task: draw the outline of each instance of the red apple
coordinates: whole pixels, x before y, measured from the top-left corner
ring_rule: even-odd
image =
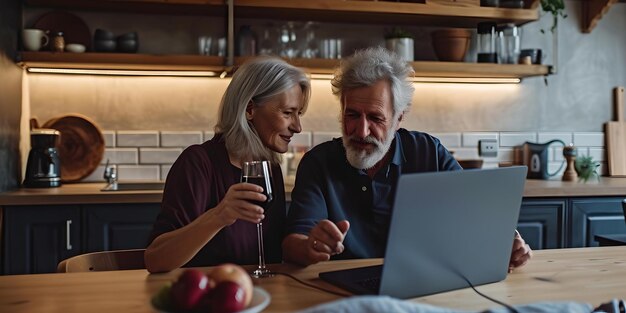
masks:
[[[176,308],[184,310],[190,310],[197,307],[200,303],[204,295],[216,285],[201,271],[194,269],[186,269],[179,277],[177,281],[172,285],[171,292],[171,297]]]
[[[228,313],[237,312],[242,310],[247,306],[244,302],[245,298],[245,291],[242,286],[235,282],[231,281],[225,281],[218,284],[210,293],[211,300],[210,300],[212,312]]]
[[[243,288],[245,296],[244,301],[244,307],[247,307],[251,301],[253,293],[253,286],[252,281],[248,273],[241,267],[237,265],[229,263],[225,263],[215,267],[207,273],[207,276],[214,281],[216,285],[218,285],[223,282],[233,282],[237,284]]]

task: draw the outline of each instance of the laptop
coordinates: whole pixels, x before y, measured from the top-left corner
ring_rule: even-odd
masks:
[[[527,168],[522,166],[504,168],[408,174],[401,176],[398,182],[383,265],[320,273],[319,277],[324,280],[356,294],[376,294],[405,299],[463,288],[501,281],[507,276],[509,261],[523,194]]]

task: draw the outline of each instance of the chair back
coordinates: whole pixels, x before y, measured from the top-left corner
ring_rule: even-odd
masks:
[[[129,250],[121,250],[107,251],[88,253],[71,257],[62,261],[58,264],[57,271],[61,273],[78,272],[101,271],[124,270],[145,269],[144,256],[145,249],[131,249]]]

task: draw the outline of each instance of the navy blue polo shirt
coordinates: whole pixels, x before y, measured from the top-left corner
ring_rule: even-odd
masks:
[[[304,155],[299,165],[287,220],[287,233],[298,233],[307,235],[319,220],[328,219],[334,222],[345,220],[350,221],[350,228],[344,241],[345,251],[341,254],[334,256],[333,259],[373,258],[384,257],[394,195],[399,176],[404,173],[462,170],[460,166],[438,139],[425,133],[400,129],[396,133],[391,147],[393,155],[388,164],[382,167],[371,180],[366,171],[354,168],[348,163],[341,138],[337,138],[319,145]]]

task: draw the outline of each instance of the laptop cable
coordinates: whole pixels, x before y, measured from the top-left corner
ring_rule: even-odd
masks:
[[[311,288],[318,289],[318,290],[332,294],[343,297],[348,297],[353,296],[350,294],[336,291],[328,289],[309,283],[298,278],[288,273],[282,272],[272,271],[271,274],[280,275],[282,275],[290,278],[294,280],[299,283]]]
[[[519,313],[519,311],[510,305],[504,302],[500,301],[485,294],[484,294],[475,288],[475,287],[465,276],[461,275],[460,275],[475,292],[479,295],[487,299],[504,307],[509,311],[513,313]]]

